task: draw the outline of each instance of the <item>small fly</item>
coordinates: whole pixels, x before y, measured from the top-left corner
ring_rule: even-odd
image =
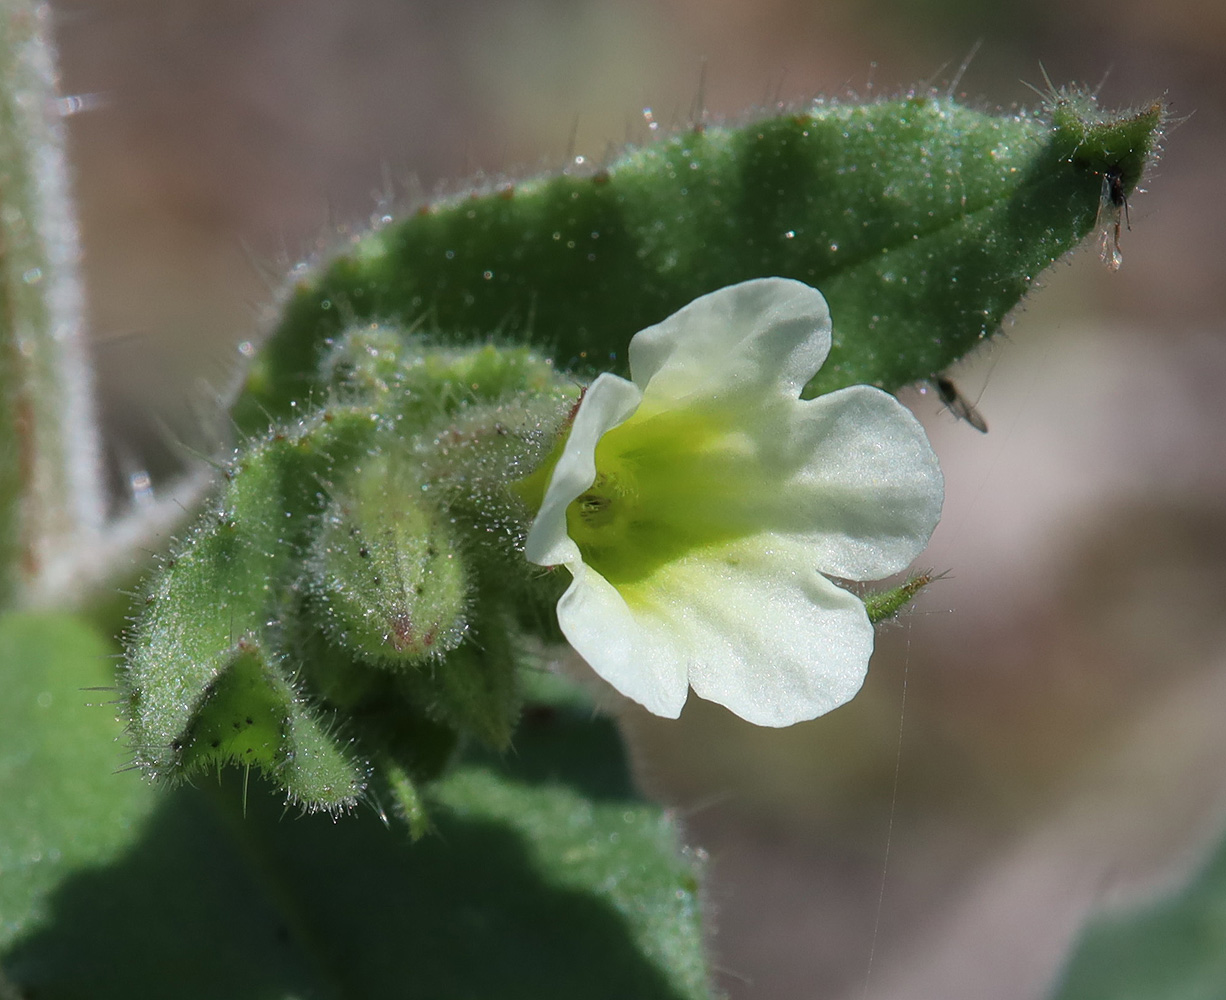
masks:
[[[1129,208],[1122,173],[1119,167],[1110,167],[1104,172],[1097,221],[1099,232],[1099,244],[1101,259],[1110,270],[1115,271],[1122,265],[1123,257],[1120,245],[1122,220],[1124,227],[1130,230]]]
[[[954,416],[966,422],[981,433],[988,433],[988,425],[974,404],[963,396],[953,381],[945,375],[937,375],[933,380],[940,400]]]

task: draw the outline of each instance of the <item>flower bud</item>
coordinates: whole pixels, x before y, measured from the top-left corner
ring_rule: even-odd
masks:
[[[335,498],[324,513],[309,562],[310,586],[323,613],[322,628],[331,641],[365,661],[387,666],[416,662],[456,647],[467,630],[468,572],[443,514],[415,490],[397,479],[385,460],[376,460],[353,477],[346,495]]]

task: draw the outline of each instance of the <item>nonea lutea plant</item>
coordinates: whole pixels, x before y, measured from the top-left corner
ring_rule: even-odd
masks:
[[[214,498],[153,579],[130,634],[123,683],[136,759],[152,775],[177,780],[224,761],[259,767],[300,806],[341,811],[365,795],[411,801],[466,741],[507,747],[522,706],[523,676],[567,640],[614,687],[661,715],[678,715],[689,688],[762,725],[784,725],[828,711],[852,696],[866,673],[875,622],[901,609],[932,575],[857,596],[830,580],[873,580],[903,570],[922,549],[940,512],[942,477],[920,427],[889,393],[915,381],[931,382],[997,329],[1041,271],[1096,230],[1104,185],[1128,198],[1157,149],[1165,117],[1161,104],[1109,115],[1082,91],[1061,90],[1038,110],[994,117],[927,92],[863,104],[818,103],[739,125],[685,130],[603,165],[488,187],[425,206],[350,243],[340,255],[295,273],[278,320],[252,362],[232,411],[243,436]],[[248,727],[237,692],[262,706]],[[217,736],[237,720],[248,741]]]
[[[70,605],[99,580],[114,581],[169,521],[162,502],[104,525],[73,270],[76,236],[64,191],[53,61],[44,43],[51,8],[15,1],[0,23],[0,301],[0,652],[1,801],[0,995],[138,995],[395,995],[712,997],[701,914],[702,852],[686,850],[675,819],[636,793],[613,722],[546,668],[569,645],[610,685],[660,715],[677,716],[691,689],[755,723],[780,727],[834,709],[856,693],[868,667],[877,623],[897,613],[936,576],[928,570],[873,590],[860,583],[903,570],[923,548],[941,511],[942,475],[921,427],[890,393],[916,381],[935,385],[948,406],[979,431],[987,426],[950,380],[948,368],[994,332],[1043,269],[1097,231],[1103,261],[1119,268],[1130,200],[1162,137],[1161,104],[1112,115],[1081,90],[1052,91],[1038,110],[991,116],[929,91],[865,103],[815,102],[727,125],[685,129],[598,165],[487,185],[420,206],[294,272],[264,343],[243,341],[248,365],[231,409],[237,442],[138,596],[118,683],[134,764],[173,792],[118,773],[113,718],[81,695],[114,682],[105,642],[84,615],[31,613],[32,605]],[[293,821],[248,778],[258,772],[303,814]],[[413,843],[378,822],[391,812],[406,821]],[[374,807],[341,825],[328,820],[362,802]]]

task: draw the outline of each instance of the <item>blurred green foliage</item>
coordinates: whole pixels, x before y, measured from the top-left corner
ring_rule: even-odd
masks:
[[[109,701],[113,691],[111,648],[71,617],[9,615],[0,623],[0,720],[0,967],[19,995],[42,998],[259,998],[383,996],[694,999],[709,998],[699,908],[700,861],[680,848],[677,827],[659,808],[641,803],[629,783],[615,727],[570,695],[535,703],[509,757],[472,753],[430,790],[433,835],[413,844],[402,827],[381,822],[373,807],[341,822],[282,808],[266,786],[231,769],[194,787],[157,790],[122,765],[121,735]]]

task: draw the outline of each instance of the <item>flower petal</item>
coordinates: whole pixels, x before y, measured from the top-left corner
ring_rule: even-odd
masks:
[[[567,566],[575,578],[557,606],[559,626],[577,652],[614,687],[661,716],[679,715],[689,688],[759,725],[784,726],[828,712],[852,697],[864,681],[874,635],[862,602],[821,574],[872,580],[904,568],[926,544],[943,506],[943,477],[920,424],[895,398],[877,389],[859,385],[810,401],[799,396],[830,350],[830,318],[821,293],[798,282],[776,278],[746,282],[703,297],[633,339],[629,348],[633,383],[607,375],[596,380],[583,399],[527,540],[526,556],[536,564]]]
[[[630,342],[629,357],[632,379],[654,402],[663,399],[679,400],[698,392],[719,397],[744,391],[790,394],[794,399],[823,363],[831,346],[831,320],[825,300],[818,290],[792,279],[766,278],[743,282],[698,298],[662,322],[638,333]]]
[[[649,545],[664,559],[690,546],[764,533],[788,536],[805,544],[814,569],[849,579],[877,579],[903,569],[922,551],[941,513],[944,477],[918,420],[890,394],[860,385],[814,399],[741,400],[728,407],[705,399],[701,408],[682,404],[642,419],[648,397],[639,412],[607,437],[611,447],[633,457],[642,509],[625,541]],[[707,429],[706,436],[693,430],[694,425]]]
[[[570,503],[591,487],[595,479],[595,447],[598,440],[609,430],[625,421],[635,410],[642,398],[641,392],[633,383],[612,374],[602,374],[588,388],[575,415],[563,453],[554,469],[542,503],[525,542],[525,556],[530,563],[546,566],[566,564],[573,567],[582,560],[577,547],[567,534],[566,509]]]
[[[618,590],[593,569],[581,563],[570,567],[576,578],[556,606],[559,626],[570,644],[598,674],[624,695],[640,703],[655,715],[677,718],[688,696],[685,652],[671,635],[669,622],[634,614]]]
[[[786,538],[766,535],[740,540],[662,567],[652,580],[622,590],[642,642],[640,656],[631,663],[637,672],[657,674],[684,662],[689,683],[700,696],[721,704],[754,724],[779,727],[814,718],[848,701],[861,688],[873,646],[873,630],[861,601],[814,571],[805,548]]]
[[[777,425],[756,428],[760,451],[759,523],[765,528],[805,540],[814,565],[824,573],[857,580],[878,579],[902,570],[924,549],[941,513],[945,486],[938,461],[918,420],[890,394],[868,386],[854,386],[798,403],[785,433]],[[757,415],[746,413],[747,423]]]

